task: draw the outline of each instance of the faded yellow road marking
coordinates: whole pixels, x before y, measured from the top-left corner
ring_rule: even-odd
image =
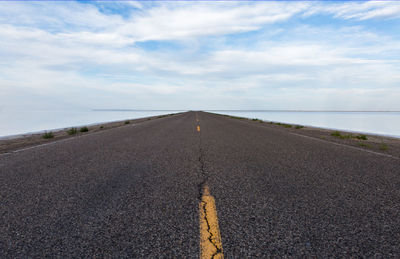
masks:
[[[200,126],[198,124],[197,129],[197,131],[200,132]]]
[[[224,258],[221,237],[218,224],[218,220],[215,202],[214,198],[211,195],[209,189],[206,184],[203,188],[202,198],[199,204],[200,238],[200,259],[219,258]]]

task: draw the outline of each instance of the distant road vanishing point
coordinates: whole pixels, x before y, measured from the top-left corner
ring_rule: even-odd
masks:
[[[144,258],[173,257],[182,258],[313,257],[400,257],[400,161],[396,158],[304,137],[276,128],[264,127],[255,123],[204,112],[187,112],[181,114],[107,130],[0,156],[0,258],[85,257]]]

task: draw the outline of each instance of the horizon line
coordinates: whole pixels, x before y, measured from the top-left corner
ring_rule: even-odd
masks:
[[[298,109],[300,110],[294,109],[204,109],[200,110],[194,109],[92,109],[92,111],[217,111],[250,112],[400,112],[400,110],[312,110],[304,109],[306,110]]]

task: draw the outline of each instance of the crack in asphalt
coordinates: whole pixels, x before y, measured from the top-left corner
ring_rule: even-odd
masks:
[[[218,254],[222,255],[222,250],[215,242],[216,236],[215,238],[213,233],[212,233],[210,224],[208,219],[207,208],[207,202],[203,201],[201,201],[203,211],[204,215],[204,219],[207,225],[207,233],[209,234],[208,239],[210,243],[214,246],[216,251],[212,256],[211,258],[215,258]]]
[[[210,194],[205,192],[205,189],[208,184],[207,183],[208,179],[208,175],[205,169],[204,149],[202,147],[202,142],[201,131],[198,132],[199,140],[199,144],[198,148],[199,152],[199,156],[198,160],[200,165],[199,173],[202,180],[198,187],[199,189],[199,200],[201,204],[201,209],[203,210],[204,220],[206,222],[207,228],[208,238],[207,238],[211,245],[215,248],[215,252],[212,254],[211,258],[214,258],[219,255],[223,258],[222,247],[219,247],[215,240],[217,240],[211,229],[211,227],[208,216],[207,208],[208,202],[202,197],[207,196],[211,196]]]
[[[198,132],[199,143],[198,147],[199,153],[199,157],[198,159],[200,166],[199,172],[201,181],[199,185],[198,184],[199,194],[199,198],[200,202],[202,200],[203,188],[206,184],[208,179],[208,175],[205,170],[204,151],[202,147],[202,141],[201,132],[202,131]]]

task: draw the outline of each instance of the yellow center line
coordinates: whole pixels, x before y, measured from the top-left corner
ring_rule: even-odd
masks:
[[[203,192],[201,201],[199,204],[199,210],[200,232],[200,259],[219,258],[224,258],[221,237],[218,224],[218,220],[215,202],[215,200],[211,194],[207,185],[203,186]]]
[[[200,126],[198,124],[197,129],[197,131],[200,132]]]

